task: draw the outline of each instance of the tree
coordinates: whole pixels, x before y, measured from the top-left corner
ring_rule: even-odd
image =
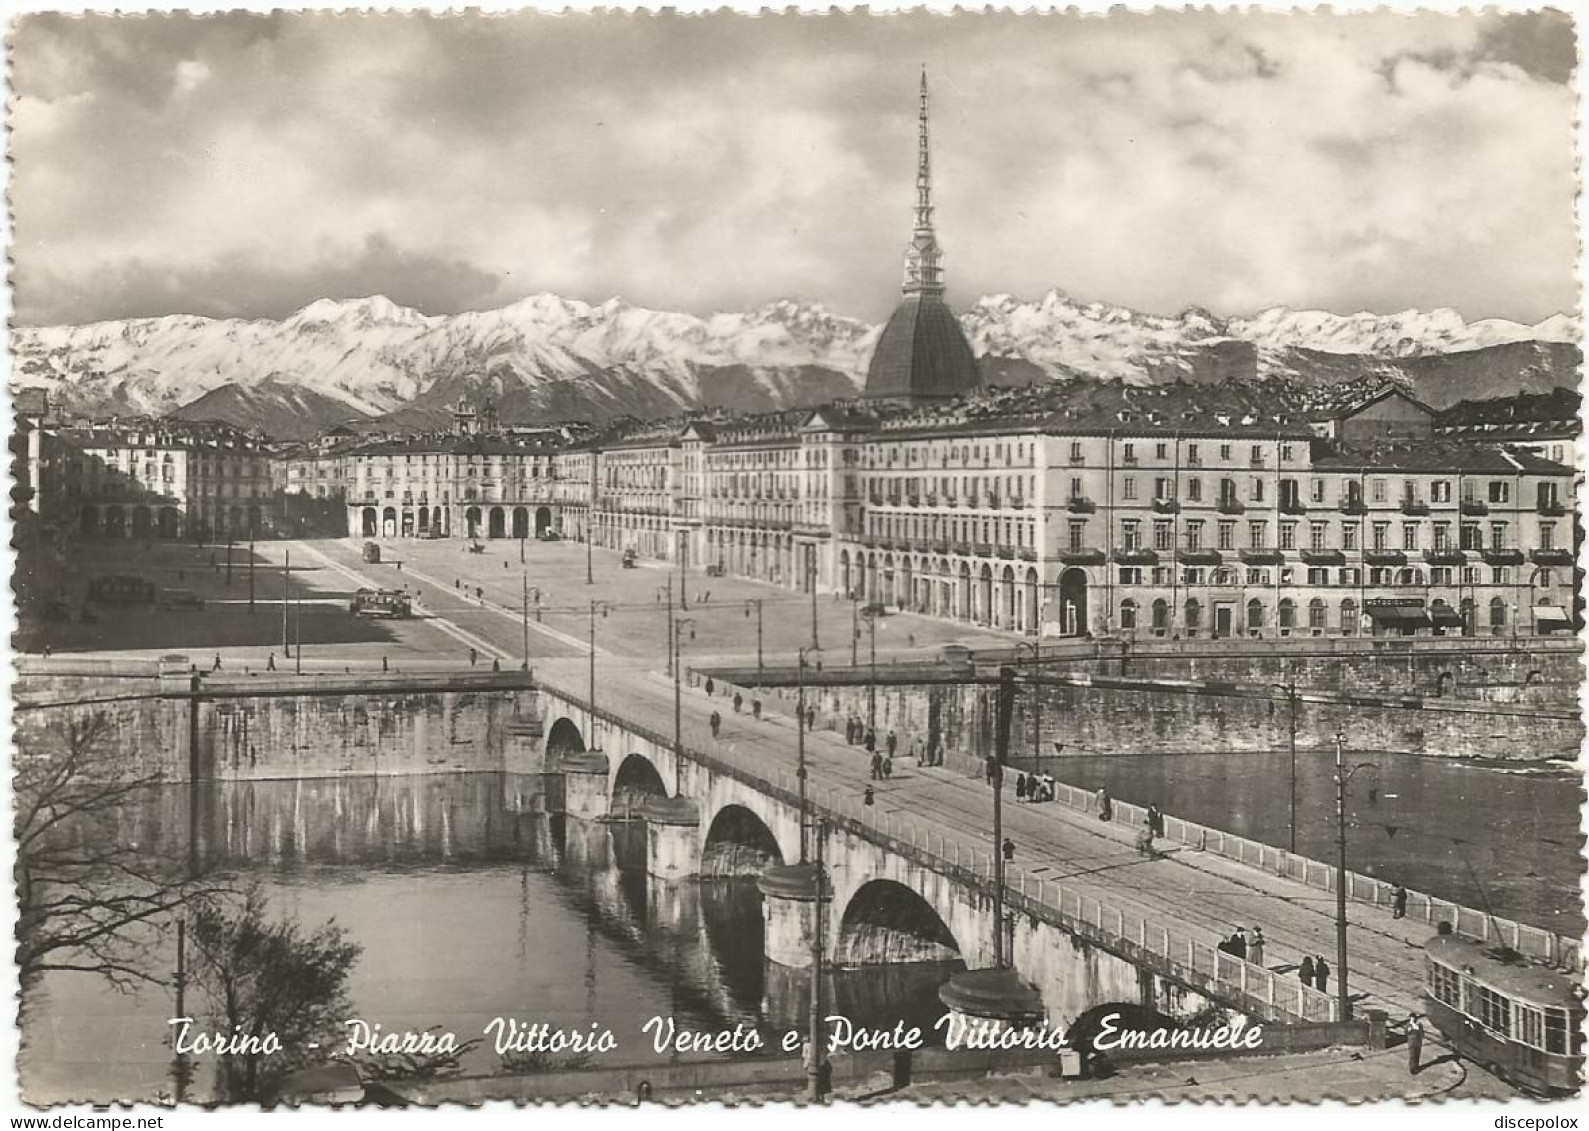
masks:
[[[108,716],[98,713],[51,725],[40,742],[18,742],[14,777],[16,865],[18,908],[16,958],[24,991],[48,970],[98,973],[123,992],[143,983],[164,984],[165,978],[151,967],[161,928],[192,899],[228,890],[226,879],[196,875],[191,863],[161,855],[159,847],[131,844],[123,831],[128,812],[149,800],[164,782],[160,774],[128,775]]]
[[[264,1100],[280,1076],[307,1063],[326,1059],[330,1048],[345,1036],[344,1024],[351,1011],[345,982],[363,947],[349,941],[346,932],[331,919],[306,934],[295,919],[267,920],[263,894],[255,886],[241,901],[221,899],[202,900],[194,907],[190,931],[194,952],[191,980],[207,997],[217,1032],[243,1048],[220,1056],[217,1097],[224,1102],[240,1103]],[[273,1034],[281,1051],[266,1052],[262,1043]]]

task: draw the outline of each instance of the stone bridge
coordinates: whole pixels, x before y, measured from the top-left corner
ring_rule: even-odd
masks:
[[[687,884],[701,877],[757,876],[761,896],[769,990],[812,966],[814,933],[820,923],[823,961],[844,970],[895,968],[980,969],[994,966],[994,893],[989,840],[978,846],[821,789],[809,800],[815,820],[802,843],[798,782],[792,774],[690,729],[680,740],[634,720],[639,711],[591,710],[587,697],[537,678],[543,741],[540,764],[508,767],[551,774],[550,805],[586,827],[601,821],[638,820],[645,822],[645,871],[663,884]],[[1007,870],[1006,937],[1012,968],[1039,997],[1049,1025],[1064,1029],[1110,1006],[1185,1020],[1214,1010],[1276,1022],[1327,1021],[1335,1016],[1331,998],[1179,934],[1174,923],[1150,922],[1012,866]],[[819,915],[814,867],[818,837],[827,880]]]

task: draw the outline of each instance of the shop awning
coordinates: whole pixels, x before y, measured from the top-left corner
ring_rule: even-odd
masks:
[[[1429,619],[1435,627],[1462,627],[1465,622],[1461,614],[1450,606],[1437,604],[1431,607],[1429,611]]]
[[[1431,622],[1424,607],[1415,605],[1368,605],[1363,609],[1376,623],[1396,627],[1428,626]]]
[[[1534,623],[1539,626],[1554,625],[1570,628],[1571,620],[1566,609],[1561,606],[1533,606]]]

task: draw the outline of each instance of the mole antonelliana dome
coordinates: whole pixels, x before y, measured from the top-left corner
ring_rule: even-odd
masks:
[[[982,382],[975,356],[958,322],[943,299],[942,252],[933,230],[929,149],[927,84],[925,70],[921,78],[916,216],[912,238],[906,253],[903,299],[886,324],[870,361],[864,395],[868,398],[885,398],[918,402],[957,397],[981,388]]]

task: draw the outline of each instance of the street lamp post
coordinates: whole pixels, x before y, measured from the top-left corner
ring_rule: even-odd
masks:
[[[859,620],[859,614],[860,604],[858,599],[852,596],[851,600],[852,608],[852,655],[851,664],[852,668],[858,666],[858,642],[860,637]]]
[[[1378,774],[1378,766],[1373,763],[1360,763],[1347,771],[1344,760],[1344,734],[1338,730],[1334,736],[1336,747],[1337,828],[1338,863],[1336,878],[1336,926],[1338,990],[1338,1020],[1344,1021],[1352,1019],[1348,980],[1347,923],[1346,904],[1347,842],[1346,798],[1348,781],[1360,770],[1369,769]]]
[[[991,771],[993,794],[993,829],[994,909],[993,922],[995,935],[994,958],[995,970],[1007,969],[1009,956],[1006,951],[1004,915],[1005,897],[1004,885],[1005,873],[1003,849],[1002,800],[1003,770],[1008,755],[1015,688],[1013,667],[1005,666],[1000,669],[997,705],[994,762]]]
[[[674,669],[674,618],[673,595],[671,583],[658,588],[657,595],[665,599],[667,608],[667,623],[668,631],[666,648],[667,666],[667,675],[672,676]]]
[[[822,1003],[823,953],[823,909],[826,880],[824,866],[824,825],[819,819],[811,823],[810,834],[815,843],[815,898],[813,902],[812,963],[812,980],[810,998],[809,1031],[810,1055],[807,1067],[810,1100],[819,1101],[825,1097],[824,1077],[825,1057],[824,1053],[825,1019]],[[802,846],[806,839],[808,826],[802,805]]]
[[[255,543],[252,528],[250,532],[249,559],[248,565],[249,601],[248,610],[251,616],[255,611]]]
[[[1276,683],[1271,685],[1272,689],[1280,691],[1287,696],[1289,711],[1289,750],[1290,772],[1289,795],[1289,852],[1294,855],[1297,850],[1297,762],[1296,758],[1297,720],[1297,689],[1294,677],[1284,684]]]
[[[687,565],[685,559],[687,547],[687,532],[681,529],[677,533],[677,540],[675,568],[678,576],[680,604],[681,611],[688,611],[687,594],[686,590],[687,580]]]
[[[818,630],[818,608],[817,561],[815,544],[807,547],[807,576],[811,599],[812,636],[810,645],[814,649],[820,649]]]
[[[587,509],[587,520],[585,526],[585,531],[587,578],[587,585],[593,584],[592,551],[594,536],[594,525],[595,513],[593,502]]]
[[[232,581],[233,536],[229,529],[228,536],[226,562],[225,585],[229,590]]]
[[[868,726],[871,733],[876,736],[876,700],[877,678],[876,629],[877,613],[869,609],[862,614],[868,622],[870,650],[870,667],[868,685]]]
[[[284,653],[290,654],[289,619],[290,567],[290,548],[285,553],[283,580],[282,625],[282,639]]]

